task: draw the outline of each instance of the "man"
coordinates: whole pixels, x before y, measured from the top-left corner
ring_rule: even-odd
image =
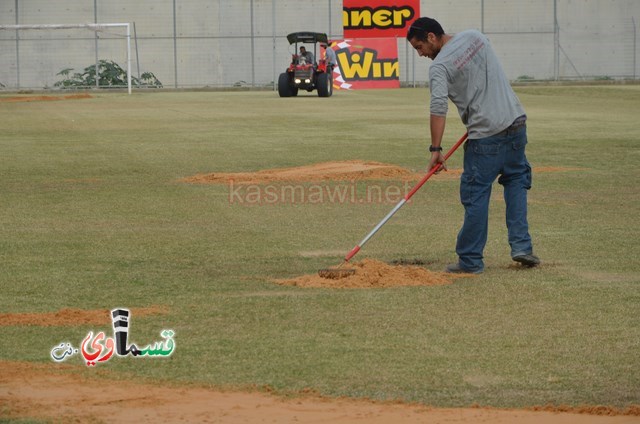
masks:
[[[489,203],[492,185],[496,178],[503,187],[506,206],[506,221],[512,259],[526,267],[537,266],[541,261],[534,255],[527,219],[527,191],[531,186],[531,169],[525,155],[525,146],[527,141],[525,112],[513,90],[487,38],[479,31],[469,30],[454,34],[446,34],[439,23],[432,18],[422,17],[413,22],[407,34],[408,40],[420,56],[425,56],[433,60],[429,72],[429,85],[431,93],[430,110],[431,157],[429,163],[429,169],[442,163],[445,167],[441,144],[445,126],[449,98],[455,104],[468,133],[468,139],[464,147],[464,166],[460,187],[460,197],[465,210],[463,225],[457,237],[456,250],[458,262],[447,266],[446,271],[454,273],[480,273],[484,271],[483,252],[487,240]]]
[[[314,62],[313,54],[310,52],[308,52],[304,46],[301,46],[299,50],[300,50],[300,55],[299,55],[301,59],[304,59],[307,64],[313,64]]]
[[[335,52],[331,47],[329,42],[329,44],[322,43],[320,47],[323,47],[325,51],[325,57],[327,65],[329,70],[333,70],[333,69],[337,64],[337,60]]]

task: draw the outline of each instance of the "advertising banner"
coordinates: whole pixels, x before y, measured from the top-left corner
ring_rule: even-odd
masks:
[[[368,38],[399,37],[404,38],[411,23],[420,16],[420,0],[343,0],[343,29],[345,38]]]
[[[366,38],[364,39],[348,39],[332,42],[331,47],[335,52],[338,65],[333,70],[334,89],[347,89],[351,90],[377,88],[400,88],[400,76],[397,43],[396,38]]]

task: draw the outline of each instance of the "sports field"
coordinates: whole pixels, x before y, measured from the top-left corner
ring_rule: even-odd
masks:
[[[50,404],[16,388],[41,375],[89,390],[106,381],[186,390],[185,387],[245,393],[264,392],[281,397],[356,398],[442,408],[491,407],[495,408],[568,407],[574,411],[608,411],[610,422],[640,422],[640,226],[640,132],[638,128],[640,85],[524,86],[515,88],[528,114],[528,158],[534,170],[528,219],[536,253],[544,263],[536,269],[522,269],[511,261],[507,242],[501,186],[494,184],[484,274],[439,284],[338,287],[304,287],[279,283],[335,266],[386,214],[424,171],[428,158],[428,88],[339,92],[327,100],[310,94],[284,100],[271,91],[91,93],[90,97],[39,99],[33,94],[0,95],[0,369],[0,422],[88,416],[68,398]],[[448,162],[449,171],[431,179],[351,261],[374,260],[401,268],[409,262],[436,272],[455,260],[455,239],[464,215],[458,196],[462,148]],[[112,333],[109,309],[130,308],[129,340],[144,346],[159,339],[161,329],[174,330],[175,351],[167,357],[115,357],[89,368],[79,353],[55,363],[51,349],[65,341],[78,347],[90,331]],[[327,163],[388,165],[409,175],[358,173],[338,178],[296,178],[238,183],[194,181],[192,177],[304,167],[302,171]],[[445,150],[465,132],[454,108],[450,107]]]

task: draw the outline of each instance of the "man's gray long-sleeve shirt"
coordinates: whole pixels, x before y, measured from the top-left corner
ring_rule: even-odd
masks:
[[[430,67],[429,76],[431,96],[430,113],[439,116],[446,116],[449,98],[457,106],[459,114],[468,131],[469,139],[483,138],[496,134],[510,126],[517,117],[525,114],[523,107],[512,89],[495,53],[491,47],[488,40],[480,31],[468,30],[456,34],[444,45]]]

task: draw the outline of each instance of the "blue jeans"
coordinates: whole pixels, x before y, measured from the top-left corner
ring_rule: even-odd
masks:
[[[480,271],[484,270],[483,251],[487,240],[489,203],[493,181],[499,176],[498,182],[504,187],[504,198],[506,205],[506,222],[512,257],[532,253],[532,241],[528,230],[527,211],[527,191],[531,188],[532,178],[531,168],[526,158],[525,149],[527,142],[526,125],[515,129],[504,131],[496,135],[480,139],[469,140],[464,147],[464,169],[461,177],[460,194],[461,201],[465,209],[464,223],[457,237],[456,252],[458,254],[460,267],[469,271]]]

